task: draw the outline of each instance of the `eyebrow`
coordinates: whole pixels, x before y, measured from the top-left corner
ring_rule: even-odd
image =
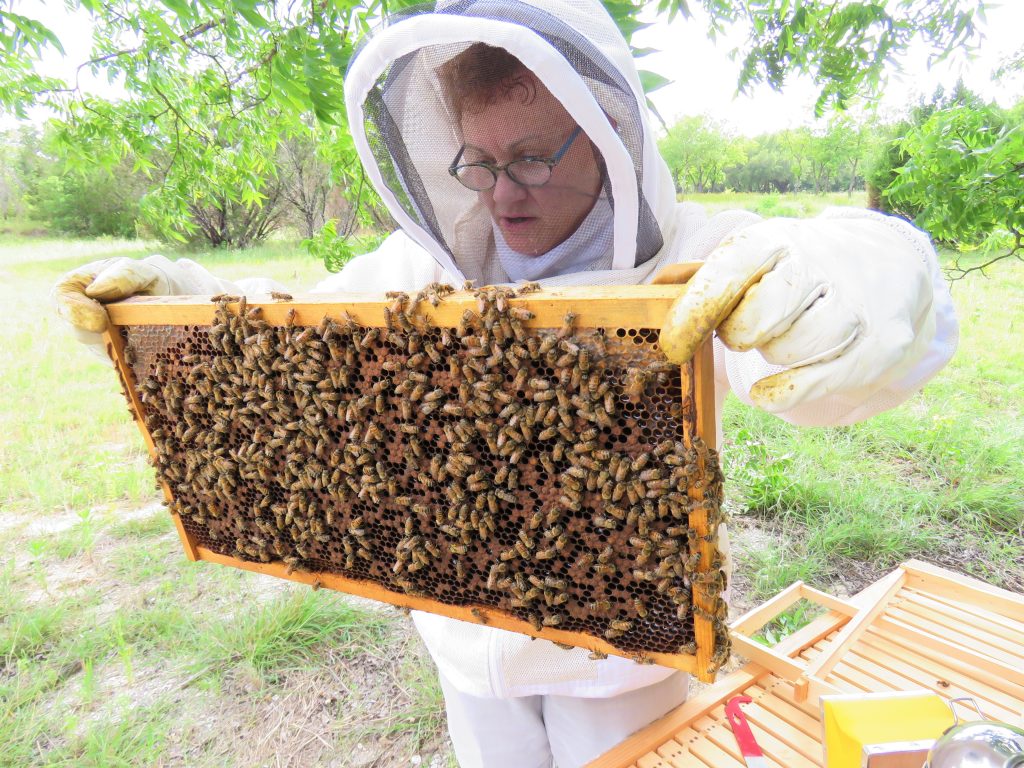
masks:
[[[525,144],[536,141],[555,141],[556,139],[549,136],[545,136],[538,134],[534,134],[520,139],[505,149],[505,151],[510,152],[516,151],[520,147]],[[492,154],[487,150],[469,143],[464,143],[464,150],[471,150],[486,155]]]

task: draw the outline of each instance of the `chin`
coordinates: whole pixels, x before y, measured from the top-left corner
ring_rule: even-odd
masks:
[[[509,233],[503,231],[503,236],[507,245],[514,251],[521,254],[531,256],[540,256],[552,249],[555,245],[540,242],[535,238],[523,235],[523,233]]]

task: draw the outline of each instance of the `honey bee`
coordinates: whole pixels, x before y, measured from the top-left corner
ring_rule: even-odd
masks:
[[[563,324],[558,333],[557,338],[558,340],[564,339],[572,335],[574,326],[577,316],[574,312],[568,311],[563,318]]]

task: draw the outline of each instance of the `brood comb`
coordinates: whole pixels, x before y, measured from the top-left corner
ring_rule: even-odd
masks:
[[[438,284],[413,297],[395,293],[382,300],[333,296],[253,303],[231,296],[140,298],[110,306],[109,347],[147,443],[188,555],[578,646],[677,667],[707,679],[728,655],[722,563],[716,546],[722,481],[712,446],[715,432],[709,346],[683,367],[668,364],[658,352],[658,327],[680,287],[662,286],[522,292],[499,288],[455,292]]]

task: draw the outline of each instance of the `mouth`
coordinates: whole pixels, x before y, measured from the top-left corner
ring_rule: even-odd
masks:
[[[506,230],[513,230],[522,228],[535,221],[537,217],[527,216],[501,216],[499,219],[499,225]]]

